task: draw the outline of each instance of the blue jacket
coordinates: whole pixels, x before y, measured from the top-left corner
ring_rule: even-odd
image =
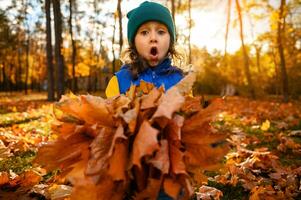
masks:
[[[129,66],[127,65],[122,66],[120,70],[115,74],[118,80],[120,94],[125,94],[126,91],[130,88],[131,84],[133,84],[139,86],[141,80],[144,80],[146,82],[153,83],[158,89],[162,84],[164,87],[165,91],[166,91],[170,88],[176,84],[183,78],[183,74],[181,70],[175,67],[171,66],[171,59],[167,58],[164,60],[158,65],[154,67],[150,67],[146,69],[146,70],[139,74],[137,79],[133,79],[133,78],[129,69]]]

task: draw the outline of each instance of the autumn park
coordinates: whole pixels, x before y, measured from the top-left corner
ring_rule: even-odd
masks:
[[[0,5],[0,199],[15,200],[78,200],[168,199],[211,200],[293,200],[301,199],[301,0],[160,0],[154,1],[168,8],[175,26],[175,48],[179,56],[171,62],[181,70],[183,78],[167,90],[147,81],[141,80],[138,85],[131,84],[125,92],[109,97],[106,88],[125,62],[123,55],[129,45],[128,36],[129,11],[142,5],[143,0],[1,0]]]

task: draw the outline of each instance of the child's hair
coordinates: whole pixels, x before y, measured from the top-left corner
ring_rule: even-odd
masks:
[[[149,67],[145,61],[140,57],[137,51],[134,43],[134,39],[137,31],[140,26],[145,23],[149,21],[158,21],[166,26],[170,35],[170,46],[168,52],[166,56],[174,60],[183,60],[184,56],[177,51],[175,47],[175,42],[176,38],[174,24],[170,11],[165,7],[158,3],[145,1],[136,8],[128,12],[127,16],[129,20],[128,23],[127,38],[128,36],[129,47],[122,52],[121,58],[122,62],[128,65],[134,79],[135,79],[139,76],[137,75],[145,70]]]

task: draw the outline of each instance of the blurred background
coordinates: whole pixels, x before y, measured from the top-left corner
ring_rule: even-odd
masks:
[[[269,96],[279,96],[285,101],[300,98],[301,90],[301,0],[214,0],[210,1],[200,0],[156,0],[170,9],[176,25],[177,37],[177,48],[187,56],[179,65],[186,70],[194,70],[197,74],[197,81],[194,86],[194,95],[238,95],[255,98],[263,98]],[[28,0],[0,0],[0,92],[4,95],[8,95],[14,92],[21,92],[25,94],[36,92],[45,92],[49,101],[57,100],[65,93],[71,91],[76,94],[83,93],[90,93],[103,96],[103,92],[109,80],[122,64],[119,58],[122,51],[127,45],[126,37],[127,29],[127,22],[126,13],[144,1],[137,0]]]

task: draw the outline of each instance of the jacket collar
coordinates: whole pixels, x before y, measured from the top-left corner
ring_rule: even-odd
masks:
[[[167,57],[163,59],[163,61],[156,66],[154,67],[149,67],[143,72],[141,73],[150,72],[155,72],[157,74],[165,73],[170,71],[171,69],[172,71],[171,60],[171,59]],[[120,69],[128,69],[129,67],[129,65],[125,64],[127,65],[123,65]]]
[[[148,70],[149,72],[149,70],[156,73],[157,74],[165,73],[171,70],[172,66],[171,65],[171,59],[167,57],[168,58],[166,58],[160,63],[158,65],[154,67],[149,67]]]

